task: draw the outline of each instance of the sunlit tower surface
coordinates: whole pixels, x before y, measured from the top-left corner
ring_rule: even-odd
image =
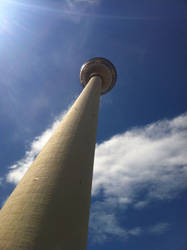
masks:
[[[85,250],[87,240],[90,200],[95,146],[99,103],[100,95],[105,93],[112,89],[116,81],[117,74],[113,64],[109,61],[103,58],[94,58],[87,61],[82,67],[80,73],[80,79],[84,89],[49,140],[15,189],[7,200],[0,213],[0,250]]]

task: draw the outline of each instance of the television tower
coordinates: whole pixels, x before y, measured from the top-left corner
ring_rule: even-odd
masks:
[[[94,58],[87,61],[82,67],[80,73],[80,79],[84,89],[62,121],[52,136],[44,147],[4,205],[0,213],[0,250],[85,250],[87,239],[92,177],[97,125],[99,103],[100,95],[109,91],[114,85],[116,81],[116,71],[111,62],[103,58]]]

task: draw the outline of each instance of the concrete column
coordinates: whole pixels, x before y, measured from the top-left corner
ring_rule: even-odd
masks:
[[[0,250],[85,250],[87,238],[90,200],[95,145],[96,139],[97,121],[100,95],[103,89],[103,81],[102,76],[94,72],[83,91],[65,117],[50,139],[8,199],[1,211],[0,216]]]

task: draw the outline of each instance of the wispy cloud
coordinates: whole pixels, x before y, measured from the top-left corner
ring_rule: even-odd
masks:
[[[7,0],[6,3],[7,4],[3,7],[6,12],[6,10],[14,7],[20,10],[29,10],[35,13],[35,14],[39,14],[44,13],[57,16],[60,16],[67,19],[74,20],[72,21],[77,20],[85,16],[90,16],[85,12],[87,11],[94,7],[98,6],[100,2],[100,0],[68,0],[51,3],[39,3],[35,2],[31,3],[28,3],[28,1],[22,0],[24,1]]]
[[[61,114],[55,121],[52,125],[51,127],[46,130],[39,136],[34,139],[30,146],[29,150],[27,151],[26,151],[25,155],[22,159],[18,161],[13,165],[9,167],[10,170],[6,178],[7,182],[11,183],[16,184],[20,181],[23,176],[34,160],[38,154],[40,152],[51,136],[53,132],[57,127],[59,125],[60,121],[66,112],[64,112],[62,116]]]
[[[100,1],[101,0],[66,0],[64,5],[63,6],[63,12],[69,14],[69,18],[74,21],[77,22],[79,22],[82,18],[87,17],[92,17],[92,15],[90,12],[91,9],[94,8],[99,5]]]
[[[187,143],[187,114],[185,113],[173,119],[160,121],[140,128],[134,128],[122,134],[115,135],[110,139],[96,146],[95,161],[92,194],[95,198],[91,209],[90,228],[94,241],[100,242],[108,239],[111,235],[125,239],[131,236],[138,236],[145,232],[155,234],[160,233],[164,233],[169,225],[165,222],[145,228],[141,225],[136,225],[132,228],[122,226],[118,217],[118,212],[130,209],[142,209],[154,200],[170,200],[176,198],[187,186],[187,157],[186,153]],[[28,168],[31,163],[47,141],[58,124],[60,120],[56,120],[53,125],[40,136],[34,139],[30,146],[30,150],[26,152],[24,158],[20,160],[10,167],[7,177],[7,181],[16,185]]]
[[[142,209],[143,208],[147,205],[148,205],[148,201],[144,201],[146,200],[142,201],[139,201],[134,204],[134,208],[138,209]]]
[[[97,243],[101,243],[110,239],[112,235],[113,236],[120,238],[127,239],[128,235],[128,231],[124,229],[120,226],[114,213],[106,213],[105,211],[97,210],[93,209],[91,213],[91,223],[90,229],[91,233],[92,241]]]
[[[92,204],[90,218],[90,230],[91,234],[90,238],[92,242],[97,243],[102,243],[111,239],[111,237],[116,237],[120,239],[126,240],[131,236],[139,236],[142,232],[142,228],[138,226],[133,228],[129,228],[125,227],[125,228],[119,223],[119,219],[117,215],[117,213],[119,210],[118,205],[120,204],[115,203],[115,199],[111,199],[109,198],[102,202],[98,201],[97,201]],[[124,207],[123,210],[125,210]]]
[[[126,21],[154,21],[163,20],[167,18],[164,16],[144,16],[122,15],[99,14],[95,12],[90,11],[94,9],[99,5],[102,0],[68,0],[60,1],[52,3],[32,3],[32,4],[25,0],[21,1],[12,0],[8,0],[3,2],[6,4],[0,6],[2,10],[3,7],[3,12],[8,12],[5,10],[7,10],[12,7],[17,8],[24,10],[28,10],[39,14],[44,13],[64,18],[68,20],[68,19],[74,22],[78,22],[84,18],[88,17],[100,19],[106,19]],[[23,26],[25,25],[18,22],[17,25],[22,26],[23,29],[28,30]],[[8,24],[6,20],[6,25],[3,20],[1,23],[3,27]]]
[[[158,235],[163,233],[169,230],[170,226],[170,224],[168,223],[162,222],[157,224],[156,224],[151,227],[150,226],[149,232],[153,234],[158,234]]]
[[[91,5],[95,5],[100,3],[100,0],[66,0],[67,5],[71,7],[70,8],[78,7],[76,6],[82,4]]]

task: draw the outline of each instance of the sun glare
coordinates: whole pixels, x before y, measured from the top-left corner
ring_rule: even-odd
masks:
[[[23,28],[23,24],[22,26],[21,23],[22,18],[21,13],[18,8],[17,9],[15,5],[17,2],[18,1],[0,0],[0,34],[15,35],[16,33],[15,29],[19,27]]]
[[[0,0],[0,33],[4,32],[6,29],[7,25],[6,14],[5,15],[6,9],[5,0]]]

